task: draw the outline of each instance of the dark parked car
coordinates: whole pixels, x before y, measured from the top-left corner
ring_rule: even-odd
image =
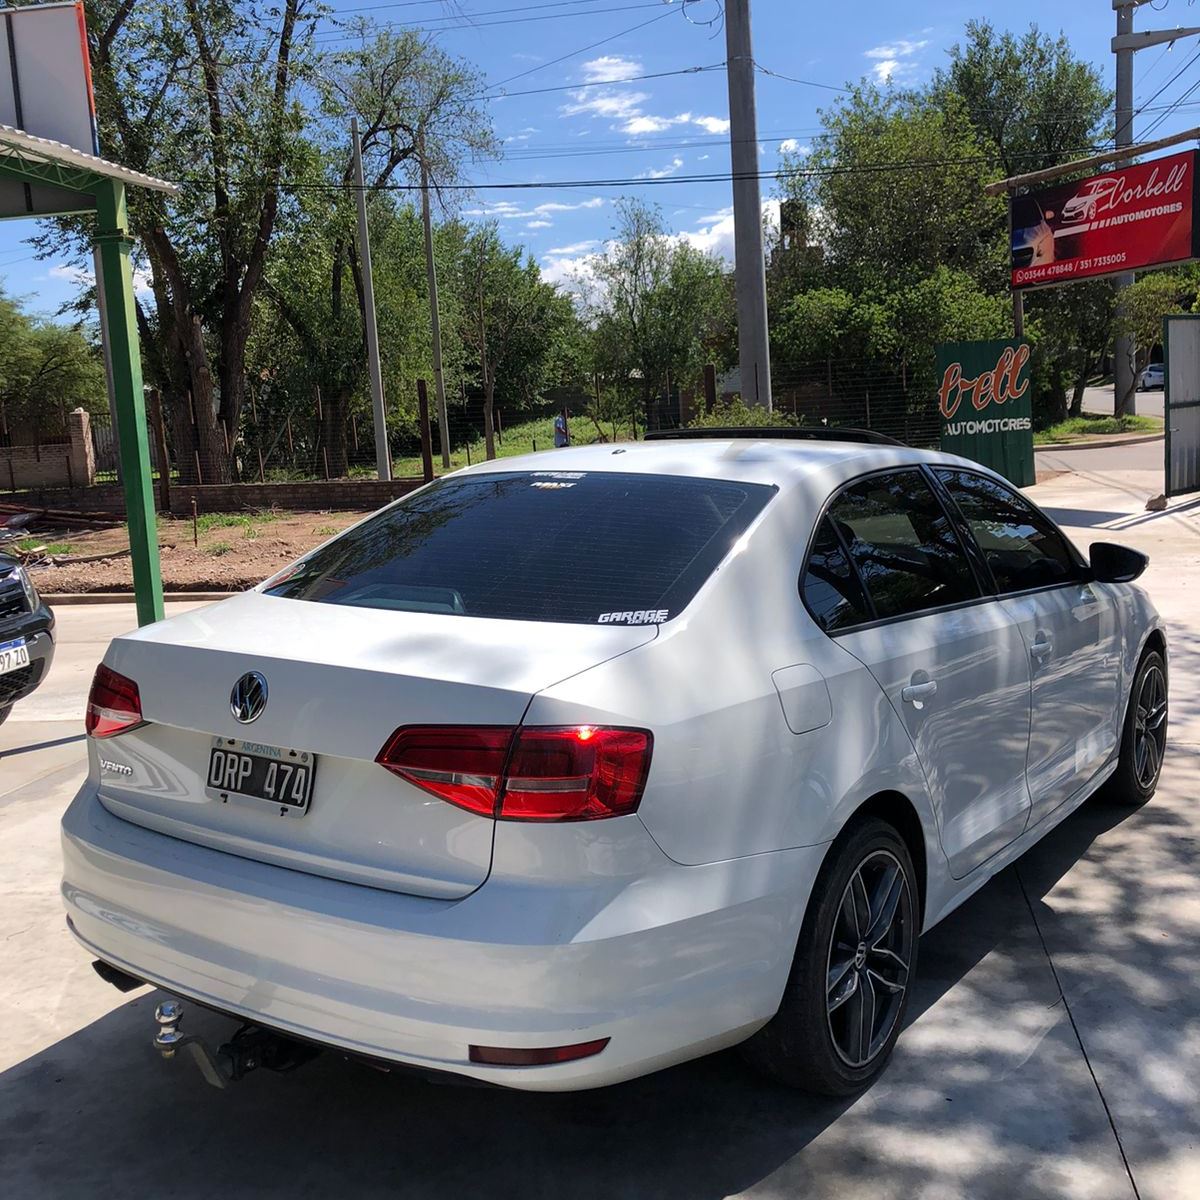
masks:
[[[15,703],[33,692],[48,672],[54,655],[53,613],[42,601],[24,568],[15,560],[0,552],[0,724],[6,719]]]

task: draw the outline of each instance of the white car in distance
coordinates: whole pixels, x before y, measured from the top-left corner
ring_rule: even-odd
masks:
[[[968,461],[851,432],[799,430],[598,445],[490,462],[433,482],[344,532],[251,592],[116,638],[98,669],[88,708],[89,776],[63,819],[64,897],[71,929],[107,976],[126,986],[142,980],[270,1031],[371,1058],[528,1089],[567,1090],[614,1083],[744,1041],[750,1060],[796,1087],[841,1095],[865,1086],[882,1069],[900,1032],[916,972],[919,937],[1103,786],[1129,804],[1154,793],[1166,736],[1166,644],[1160,620],[1135,579],[1147,560],[1132,549],[1097,543],[1088,563],[1046,516],[996,474]]]

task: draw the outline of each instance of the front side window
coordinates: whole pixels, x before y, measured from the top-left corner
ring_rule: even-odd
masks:
[[[950,519],[919,470],[903,470],[867,477],[842,491],[829,509],[828,518],[835,525],[868,592],[878,618],[898,617],[976,598],[980,594],[971,569]]]
[[[773,486],[725,480],[608,472],[522,471],[444,478],[346,532],[263,585],[266,594],[329,604],[504,619],[575,623],[658,624],[679,614],[776,492]]]
[[[983,552],[1000,594],[1053,586],[1082,577],[1080,561],[1063,535],[1050,521],[1009,488],[990,479],[964,470],[940,468],[935,472],[957,505],[973,536]]]

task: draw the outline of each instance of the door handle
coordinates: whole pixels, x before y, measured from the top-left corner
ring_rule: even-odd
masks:
[[[1051,653],[1053,646],[1053,640],[1051,636],[1043,631],[1039,631],[1030,647],[1030,651],[1033,656],[1040,661]]]
[[[902,688],[901,693],[902,701],[915,704],[919,706],[921,702],[935,695],[937,690],[937,681],[930,680],[926,682],[907,685]]]

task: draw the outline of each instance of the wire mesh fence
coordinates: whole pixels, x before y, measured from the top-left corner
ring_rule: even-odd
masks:
[[[447,395],[443,417],[434,385],[414,381],[410,396],[390,396],[383,450],[395,479],[424,479],[491,458],[548,450],[558,445],[626,441],[642,437],[647,430],[683,427],[725,413],[738,398],[736,376],[711,369],[687,386],[665,378],[655,387],[636,377],[618,381],[593,379],[589,387],[560,389],[534,404],[497,397],[490,405],[481,390],[460,386]],[[147,392],[150,459],[156,484],[257,484],[377,478],[379,457],[371,408],[362,397],[327,397],[315,385],[300,397],[263,386],[249,386],[232,430],[214,404],[205,413],[189,395],[172,400]],[[833,359],[775,369],[772,381],[775,421],[783,424],[849,426],[873,430],[915,446],[937,445],[939,425],[932,387],[907,375],[904,369]],[[90,416],[91,464],[70,449],[68,436],[46,438],[31,454],[66,459],[58,485],[73,488],[118,480],[118,441],[106,412]],[[0,490],[20,491],[13,456],[31,453],[29,447],[0,446]]]

